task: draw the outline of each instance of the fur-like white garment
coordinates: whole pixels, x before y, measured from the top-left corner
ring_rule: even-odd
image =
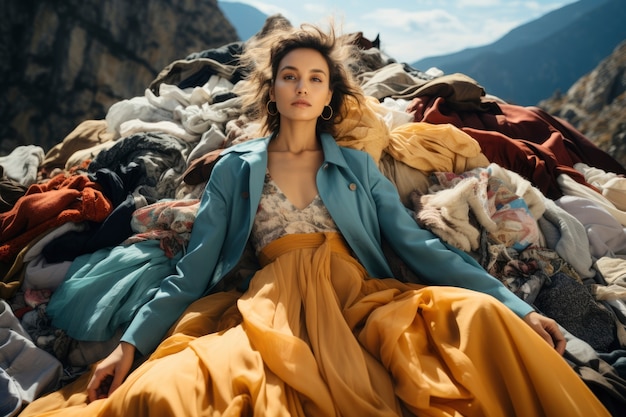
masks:
[[[466,252],[478,249],[480,241],[480,230],[473,226],[470,220],[470,210],[474,213],[476,220],[489,232],[495,231],[497,227],[479,196],[481,192],[487,193],[485,189],[481,191],[479,179],[474,177],[467,177],[451,188],[442,190],[432,194],[419,195],[416,191],[410,195],[416,210],[416,219],[420,225],[430,230],[446,242]]]

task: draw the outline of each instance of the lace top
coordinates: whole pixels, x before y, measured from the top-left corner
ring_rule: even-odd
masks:
[[[338,231],[337,227],[318,194],[308,206],[301,210],[295,207],[287,198],[272,179],[268,171],[266,173],[263,191],[252,230],[251,240],[257,255],[265,245],[287,234],[329,232]]]

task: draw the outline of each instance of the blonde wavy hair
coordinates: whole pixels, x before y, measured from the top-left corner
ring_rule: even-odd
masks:
[[[246,80],[238,85],[235,91],[242,99],[244,110],[251,120],[260,120],[263,134],[277,132],[280,128],[280,114],[268,114],[266,106],[270,100],[270,91],[275,80],[280,62],[291,51],[301,48],[308,48],[318,51],[325,59],[329,68],[329,87],[333,92],[330,104],[334,114],[328,120],[318,117],[315,133],[335,133],[335,125],[341,121],[346,111],[346,97],[351,96],[355,98],[352,102],[360,103],[363,96],[350,71],[351,65],[358,61],[358,48],[353,41],[354,37],[349,35],[337,36],[331,23],[329,31],[324,31],[320,28],[311,24],[303,24],[298,27],[282,25],[263,35],[248,41],[239,60],[247,75]]]

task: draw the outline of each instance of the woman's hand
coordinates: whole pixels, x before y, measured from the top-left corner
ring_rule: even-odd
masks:
[[[125,342],[120,342],[113,352],[99,363],[96,367],[87,386],[88,396],[89,402],[108,397],[119,387],[129,372],[134,360],[135,346]]]
[[[552,346],[553,346],[558,353],[562,355],[565,351],[566,345],[566,340],[557,323],[552,319],[544,316],[534,311],[525,316],[523,319],[530,327]]]

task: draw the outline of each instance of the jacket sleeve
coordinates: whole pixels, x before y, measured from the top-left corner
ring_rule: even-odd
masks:
[[[226,234],[228,216],[231,211],[224,190],[229,190],[229,176],[223,172],[219,172],[216,166],[203,193],[187,248],[187,252],[176,265],[176,273],[164,278],[154,297],[139,310],[120,340],[133,344],[144,355],[152,352],[187,306],[204,295],[217,263]]]
[[[433,233],[420,227],[409,211],[402,203],[395,187],[378,169],[370,158],[368,169],[369,184],[378,212],[378,216],[382,234],[399,257],[406,263],[409,268],[428,284],[461,287],[492,295],[506,305],[521,318],[534,309],[509,290],[496,278],[489,274],[469,255],[453,247],[446,245]]]

